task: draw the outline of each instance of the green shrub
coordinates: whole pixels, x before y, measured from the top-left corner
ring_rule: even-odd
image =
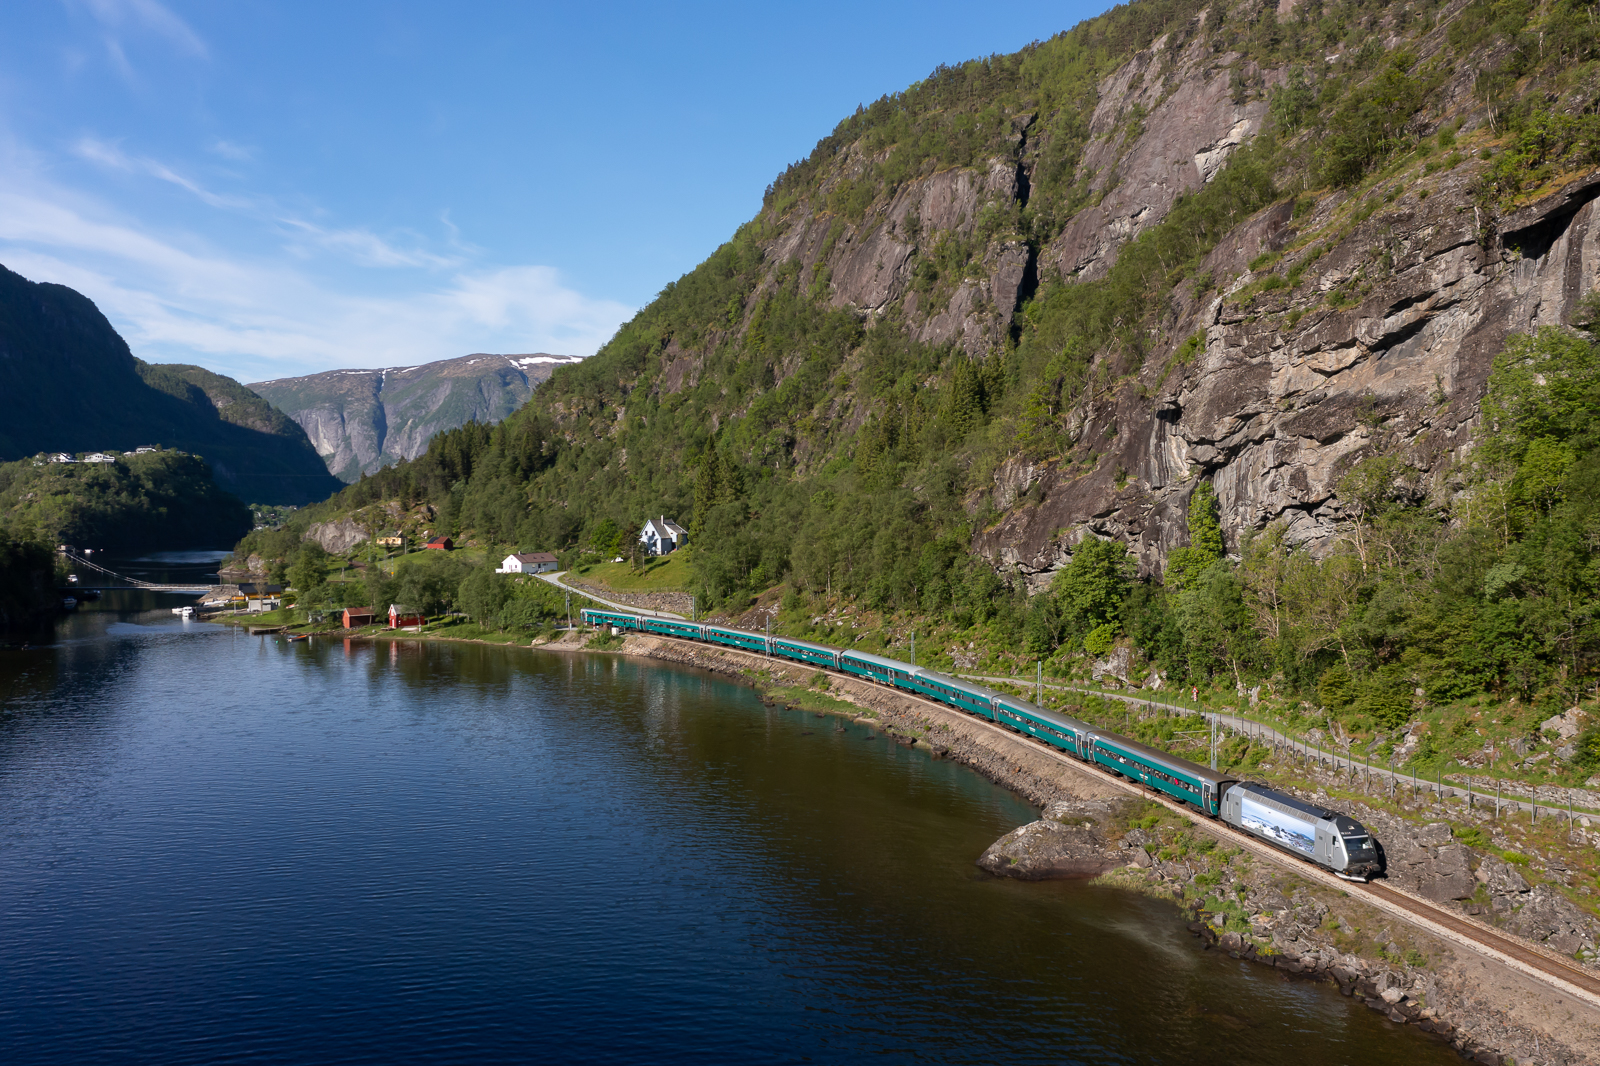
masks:
[[[1107,654],[1114,648],[1117,633],[1114,623],[1105,623],[1094,627],[1083,639],[1085,650],[1095,656],[1102,656]]]

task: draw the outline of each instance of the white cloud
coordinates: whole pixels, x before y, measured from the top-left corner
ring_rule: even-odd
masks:
[[[461,264],[460,258],[440,256],[420,249],[402,249],[363,229],[326,229],[300,219],[286,217],[278,220],[304,241],[291,241],[291,248],[300,247],[307,242],[316,247],[336,253],[360,265],[376,267],[453,267]]]
[[[288,214],[265,199],[219,194],[165,164],[151,158],[128,155],[117,145],[86,135],[73,146],[73,152],[82,159],[107,169],[149,176],[183,189],[210,207],[244,212],[264,221],[287,228],[288,250],[305,259],[316,249],[330,252],[359,265],[373,267],[408,267],[453,268],[464,262],[460,256],[442,256],[417,247],[403,248],[367,230],[358,228],[327,228]],[[455,244],[467,251],[460,243],[454,226],[450,226]]]
[[[293,257],[232,254],[190,234],[158,232],[84,195],[44,181],[0,158],[0,262],[28,278],[67,284],[95,300],[139,355],[149,361],[197,362],[248,381],[342,367],[414,364],[479,351],[547,351],[591,355],[633,311],[618,302],[591,298],[564,285],[558,271],[548,266],[475,266],[462,260],[400,250],[360,229],[333,230],[294,222],[311,243],[385,271],[378,277]],[[109,167],[148,173],[190,189],[178,175],[102,142],[80,142],[78,153]],[[362,294],[376,283],[382,284],[382,295]],[[27,155],[12,151],[10,163]]]
[[[153,159],[127,156],[118,146],[90,137],[82,137],[74,147],[74,151],[80,158],[107,168],[134,173],[142,173],[182,188],[210,206],[222,208],[248,208],[254,205],[247,199],[216,194],[189,178]]]
[[[253,162],[257,154],[257,149],[219,139],[209,146],[209,150],[215,154],[235,162]]]
[[[86,7],[107,34],[106,43],[115,60],[126,70],[128,65],[119,39],[110,35],[131,29],[142,30],[164,38],[179,50],[201,58],[208,56],[206,44],[191,27],[169,9],[154,0],[87,0]]]

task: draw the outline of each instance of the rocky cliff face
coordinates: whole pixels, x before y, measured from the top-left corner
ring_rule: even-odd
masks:
[[[1002,568],[1042,582],[1088,533],[1130,541],[1146,570],[1161,571],[1168,550],[1184,543],[1187,500],[1202,478],[1217,490],[1230,551],[1246,531],[1282,519],[1291,542],[1324,547],[1350,515],[1337,482],[1362,457],[1391,454],[1405,459],[1416,495],[1444,501],[1457,491],[1492,361],[1508,334],[1563,322],[1600,277],[1594,199],[1600,195],[1600,172],[1563,175],[1538,201],[1511,209],[1487,205],[1477,191],[1495,135],[1463,69],[1437,90],[1437,104],[1413,120],[1414,135],[1462,129],[1459,148],[1414,156],[1364,185],[1285,196],[1226,234],[1202,265],[1211,288],[1187,281],[1173,289],[1149,331],[1142,363],[1108,350],[1093,358],[1090,386],[1062,416],[1071,445],[1059,456],[1014,455],[968,503],[1000,512],[973,545]],[[817,195],[782,218],[765,250],[770,261],[826,281],[830,302],[876,321],[898,321],[919,342],[956,345],[975,359],[989,358],[1015,337],[1023,303],[1044,283],[1103,279],[1127,243],[1168,217],[1176,203],[1218,178],[1236,150],[1264,134],[1272,94],[1292,72],[1213,48],[1202,10],[1188,33],[1163,35],[1100,82],[1076,174],[1088,201],[1051,240],[1029,242],[992,223],[1025,212],[1050,145],[1033,113],[1010,114],[1011,152],[982,166],[942,170],[911,181],[849,223],[824,206],[830,191],[858,177],[875,159],[856,144],[843,151]],[[1419,67],[1443,58],[1455,4],[1416,39],[1387,36],[1386,48],[1413,47]],[[958,278],[918,269],[952,241],[965,244],[971,257]],[[1374,32],[1395,27],[1391,13],[1373,19]],[[1305,175],[1279,174],[1285,188]]]
[[[1416,474],[1416,492],[1446,499],[1460,487],[1450,474],[1467,454],[1489,370],[1507,335],[1567,321],[1579,296],[1593,288],[1600,271],[1593,198],[1600,194],[1600,172],[1575,177],[1563,188],[1510,215],[1486,219],[1471,195],[1478,165],[1466,160],[1447,172],[1383,187],[1400,193],[1363,221],[1338,234],[1340,219],[1358,212],[1344,195],[1329,196],[1302,220],[1290,222],[1286,204],[1267,211],[1213,252],[1206,266],[1220,279],[1230,279],[1224,292],[1183,299],[1174,334],[1204,333],[1204,346],[1190,365],[1173,368],[1171,344],[1121,388],[1104,391],[1075,412],[1081,439],[1099,441],[1108,461],[1084,475],[1051,464],[1001,471],[996,494],[1038,481],[1044,498],[1034,506],[1014,509],[981,538],[993,558],[1037,572],[1056,566],[1082,530],[1128,538],[1152,568],[1183,540],[1185,501],[1201,476],[1217,490],[1231,546],[1244,531],[1283,518],[1294,542],[1325,543],[1349,515],[1336,483],[1358,458],[1378,454],[1401,455]],[[1300,288],[1251,294],[1252,283],[1303,267]],[[1250,259],[1287,248],[1270,273],[1248,271]],[[1333,230],[1334,239],[1312,244],[1306,236]],[[1351,294],[1343,306],[1328,301],[1329,293]]]
[[[580,357],[543,354],[493,355],[483,353],[411,367],[345,370],[257,383],[249,386],[301,424],[331,472],[349,483],[393,463],[417,457],[436,433],[473,421],[492,423],[501,421],[526,402],[533,389],[560,366],[578,362]]]

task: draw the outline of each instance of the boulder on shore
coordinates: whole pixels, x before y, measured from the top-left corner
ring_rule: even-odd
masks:
[[[1018,828],[991,845],[978,860],[978,865],[991,873],[1026,880],[1041,880],[1096,876],[1130,862],[1130,854],[1108,840],[1103,830],[1104,825],[1120,804],[1103,800],[1078,800],[1052,803],[1041,819]]]

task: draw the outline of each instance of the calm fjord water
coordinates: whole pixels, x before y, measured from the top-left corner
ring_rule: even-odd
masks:
[[[1164,905],[1080,884],[1018,884],[986,878],[972,862],[995,837],[1034,816],[1032,808],[966,770],[809,715],[764,708],[749,690],[703,674],[623,660],[466,645],[284,642],[176,619],[150,598],[118,593],[63,623],[52,646],[0,653],[0,1055],[7,1062],[824,1062],[1449,1063],[1453,1053],[1320,987],[1201,951]]]

